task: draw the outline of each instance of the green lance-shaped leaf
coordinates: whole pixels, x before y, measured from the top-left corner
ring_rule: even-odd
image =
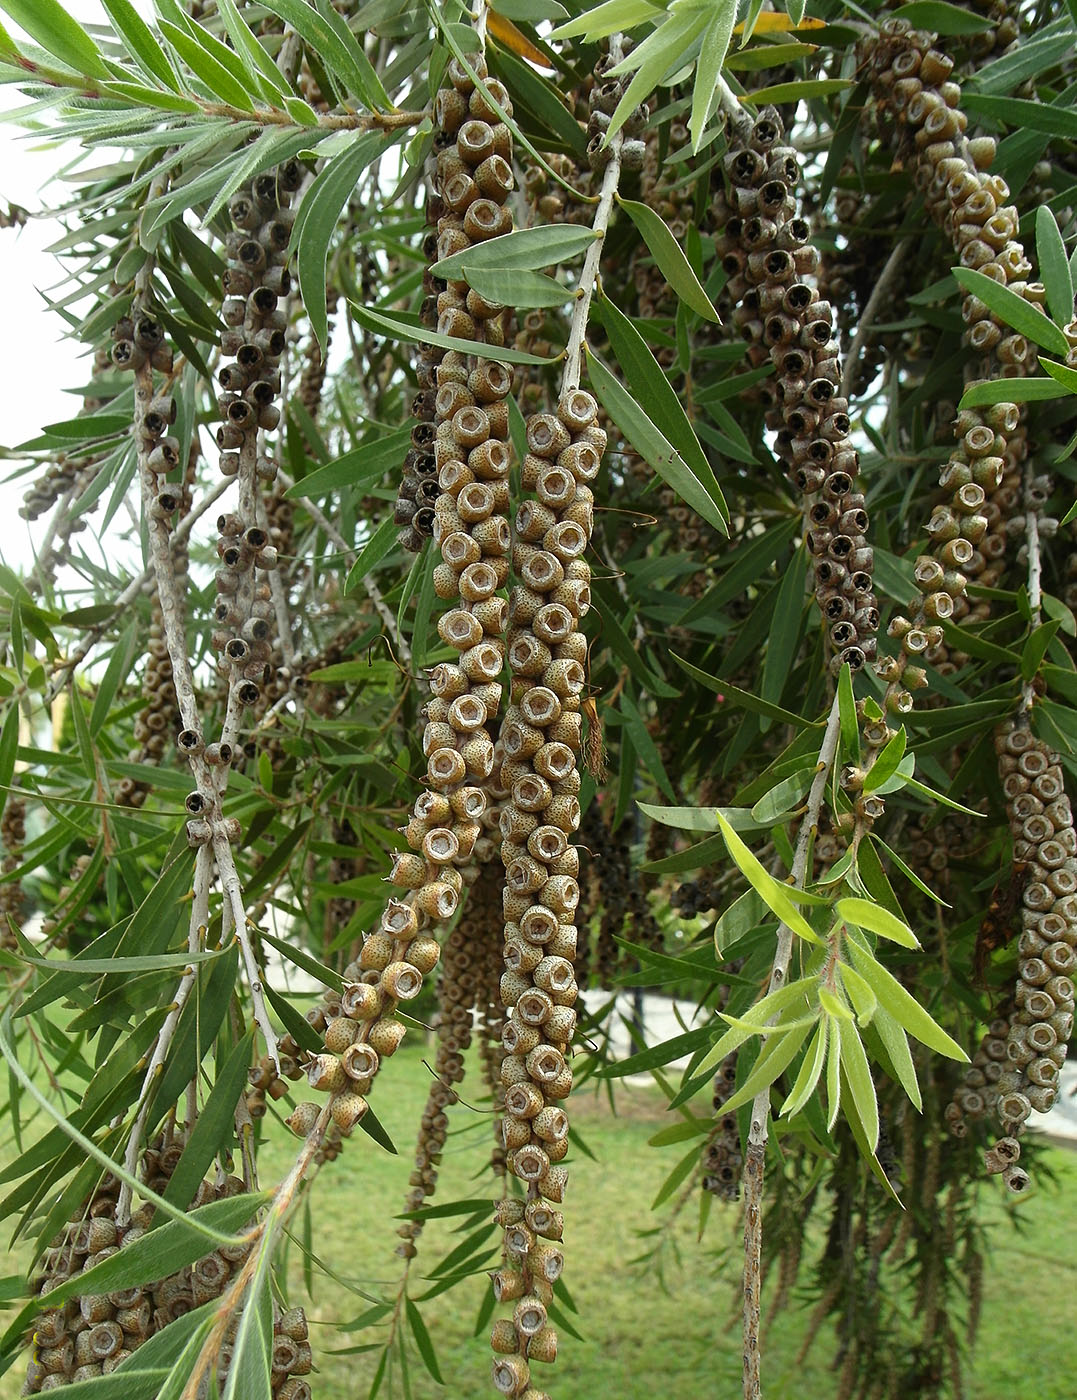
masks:
[[[828,1031],[826,1074],[827,1104],[828,1111],[827,1130],[832,1132],[840,1110],[841,1092],[841,1058],[840,1037],[836,1026],[831,1026]]]
[[[896,772],[905,754],[907,738],[905,729],[901,727],[886,744],[868,771],[864,779],[863,790],[869,792],[878,789]]]
[[[297,481],[285,494],[288,499],[323,496],[329,492],[342,489],[357,490],[378,479],[388,470],[397,467],[410,441],[410,427],[405,427],[363,444]]]
[[[118,34],[127,46],[128,51],[151,82],[160,82],[175,92],[179,92],[179,82],[170,61],[154,35],[129,0],[101,0]]]
[[[769,874],[725,819],[719,813],[717,820],[731,857],[770,910],[790,929],[808,942],[817,944],[820,940],[808,922],[796,907],[794,900],[811,904],[827,904],[824,899],[782,883]]]
[[[237,1045],[220,1070],[210,1096],[200,1112],[164,1194],[164,1198],[182,1210],[189,1205],[216,1155],[232,1140],[234,1114],[238,1100],[246,1084],[254,1033],[254,1026]]]
[[[387,556],[397,543],[400,528],[395,525],[392,516],[387,516],[379,525],[372,536],[366,543],[349,571],[345,584],[345,593],[349,592]]]
[[[58,0],[0,0],[0,8],[28,33],[45,51],[78,74],[105,80],[112,76],[99,51],[85,29]]]
[[[848,963],[839,963],[837,969],[839,977],[855,1013],[858,1025],[865,1026],[872,1021],[878,1008],[878,1000],[868,983]]]
[[[356,36],[351,33],[343,19],[332,9],[327,0],[316,0],[316,8],[302,0],[273,0],[273,12],[291,26],[351,96],[359,97],[370,110],[391,110],[393,106],[382,84]]]
[[[663,15],[663,7],[648,0],[605,0],[605,2],[560,26],[549,36],[555,40],[581,36],[592,41],[620,31],[626,31],[648,21],[657,21]]]
[[[974,269],[957,267],[954,274],[960,285],[977,297],[1007,325],[1042,348],[1063,356],[1068,353],[1068,342],[1060,329],[1040,310],[1015,292]]]
[[[842,919],[906,947],[914,949],[921,947],[919,942],[907,924],[885,908],[859,897],[848,897],[837,900],[836,911]]]
[[[898,1080],[916,1109],[922,1112],[922,1099],[917,1080],[915,1068],[905,1030],[898,1023],[883,1007],[878,1006],[871,1022],[872,1029],[879,1039]],[[848,991],[852,983],[849,976],[854,970],[843,963],[838,970]]]
[[[699,282],[684,253],[663,219],[649,206],[633,200],[618,197],[618,203],[629,215],[642,236],[658,268],[678,297],[694,311],[708,321],[718,322],[719,318],[707,294]]]
[[[755,90],[745,100],[755,105],[793,103],[817,97],[825,96],[851,88],[854,84],[851,79],[810,79],[786,82]]]
[[[1077,112],[1069,107],[1010,97],[967,92],[962,97],[963,106],[972,113],[979,113],[1024,131],[1038,131],[1060,140],[1071,140],[1077,137]]]
[[[278,69],[241,17],[233,0],[217,0],[217,9],[237,52],[245,59],[248,70],[252,72],[268,99],[290,98],[294,95]]]
[[[272,1395],[273,1305],[270,1265],[272,1237],[268,1232],[260,1244],[257,1269],[243,1301],[223,1400],[237,1400]]]
[[[521,269],[477,266],[469,262],[464,266],[464,278],[470,287],[489,302],[498,302],[524,309],[565,305],[574,295],[574,290],[545,275]]]
[[[1051,400],[1063,397],[1066,392],[1056,381],[1039,377],[1020,377],[978,381],[973,383],[964,391],[959,404],[960,408],[982,407],[1005,402],[1019,403]]]
[[[705,9],[698,8],[669,13],[668,17],[621,62],[608,71],[613,78],[632,72],[633,76],[612,115],[606,134],[607,143],[618,132],[632,112],[647,99],[663,79],[681,65],[684,55],[706,28],[710,17]]]
[[[606,296],[599,296],[594,305],[595,313],[606,329],[620,369],[630,390],[654,409],[662,435],[673,445],[688,469],[696,485],[686,484],[691,491],[691,498],[683,493],[665,472],[658,471],[687,503],[723,533],[727,533],[728,510],[724,498],[682,403],[635,326]],[[588,351],[589,364],[594,363],[596,358]]]
[[[387,147],[386,138],[381,133],[369,132],[358,135],[353,144],[328,162],[306,193],[298,211],[292,235],[292,247],[296,254],[299,283],[313,331],[324,350],[328,340],[326,297],[326,266],[329,247],[341,213],[362,173]]]
[[[416,1304],[409,1298],[405,1300],[408,1320],[411,1331],[425,1366],[436,1383],[440,1385],[446,1384],[440,1372],[437,1358],[429,1332]]]
[[[370,309],[353,302],[351,306],[355,319],[365,328],[380,336],[412,343],[427,344],[446,350],[453,350],[484,358],[516,364],[543,366],[554,364],[560,357],[539,357],[508,346],[500,347],[481,341],[470,341],[428,330],[416,321]]]
[[[807,1050],[799,1072],[790,1092],[780,1109],[780,1116],[792,1116],[800,1110],[814,1092],[822,1073],[826,1057],[829,1022],[826,1017],[820,1019]]]
[[[762,1091],[772,1086],[795,1058],[816,1018],[802,1018],[793,1023],[785,1033],[769,1037],[744,1082],[722,1106],[723,1113],[733,1112],[743,1105],[750,1102]]]
[[[693,1080],[706,1075],[731,1053],[753,1036],[761,1033],[771,1019],[790,1013],[790,1023],[800,1024],[806,1018],[793,1014],[803,1010],[812,987],[804,981],[794,981],[775,989],[735,1019],[726,1013],[719,1013],[731,1026],[712,1046],[700,1062],[692,1070]],[[781,1031],[789,1027],[778,1024],[774,1029]]]
[[[1042,203],[1036,211],[1036,245],[1041,279],[1045,285],[1049,307],[1055,320],[1064,325],[1072,319],[1074,306],[1074,287],[1065,245],[1056,218],[1048,205]]]
[[[942,0],[911,0],[894,11],[895,16],[903,19],[914,28],[928,29],[942,35],[967,35],[981,32],[990,27],[993,21],[990,17],[976,14]]]
[[[955,1060],[967,1062],[969,1057],[962,1047],[945,1032],[916,1000],[874,957],[866,948],[850,937],[847,943],[852,962],[874,991],[882,1008],[891,1014],[898,1024],[928,1047]]]
[[[549,225],[515,231],[481,243],[437,262],[430,268],[432,276],[449,280],[461,280],[465,275],[465,266],[472,268],[493,268],[536,271],[574,258],[594,244],[595,236],[593,229],[570,226]]]
[[[694,82],[689,126],[694,154],[699,150],[718,91],[718,80],[728,52],[737,10],[736,0],[720,0],[703,34]]]
[[[861,1125],[871,1153],[875,1151],[879,1136],[879,1117],[877,1097],[866,1051],[852,1019],[840,1019],[836,1023],[841,1054],[841,1066],[852,1103]]]
[[[248,91],[246,74],[242,80],[232,71],[232,65],[223,63],[202,43],[188,33],[166,20],[160,20],[161,31],[194,75],[215,95],[228,104],[244,111],[254,111],[253,95]]]

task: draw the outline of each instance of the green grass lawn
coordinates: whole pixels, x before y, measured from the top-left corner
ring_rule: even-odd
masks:
[[[639,1235],[666,1217],[651,1215],[650,1202],[683,1148],[648,1149],[645,1138],[669,1121],[659,1095],[646,1087],[618,1088],[618,1116],[590,1090],[572,1099],[573,1117],[599,1161],[575,1154],[565,1207],[566,1281],[579,1309],[580,1342],[563,1334],[555,1367],[535,1367],[535,1384],[548,1384],[557,1400],[703,1400],[735,1400],[740,1393],[739,1320],[733,1311],[741,1232],[737,1208],[715,1204],[703,1243],[697,1243],[695,1202],[682,1212],[672,1232],[662,1287],[652,1269],[630,1262],[651,1243]],[[969,1400],[1068,1400],[1072,1393],[1072,1297],[1077,1284],[1077,1156],[1055,1148],[1048,1154],[1058,1182],[1040,1187],[1016,1205],[1022,1229],[1013,1229],[999,1191],[987,1209],[992,1229],[981,1340],[969,1384]],[[328,1268],[374,1294],[392,1289],[399,1274],[394,1228],[406,1189],[414,1130],[430,1080],[419,1046],[401,1051],[381,1074],[372,1100],[401,1153],[393,1158],[359,1133],[313,1184],[314,1251]],[[365,1400],[378,1354],[331,1355],[329,1351],[374,1341],[377,1331],[343,1332],[338,1327],[370,1306],[327,1274],[315,1270],[313,1299],[306,1297],[298,1249],[291,1249],[290,1298],[307,1306],[319,1375],[313,1378],[316,1400]],[[492,1396],[487,1339],[472,1337],[485,1282],[477,1276],[422,1306],[422,1313],[433,1337],[447,1390],[433,1383],[411,1344],[410,1391],[413,1398]],[[762,1359],[767,1400],[821,1400],[835,1393],[825,1334],[805,1365],[793,1363],[811,1310],[792,1308],[775,1325]],[[487,1119],[479,1128],[450,1139],[437,1199],[485,1195],[490,1176],[475,1176],[485,1158]],[[429,1222],[413,1270],[413,1294],[429,1286],[422,1277],[455,1243],[456,1219]],[[266,1183],[280,1178],[290,1159],[293,1145],[277,1134],[262,1158]],[[0,1400],[11,1400],[20,1392],[21,1376],[0,1377]],[[461,1105],[450,1115],[455,1129],[480,1121]]]

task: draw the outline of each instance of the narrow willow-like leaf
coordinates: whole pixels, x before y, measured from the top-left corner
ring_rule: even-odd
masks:
[[[151,82],[157,81],[174,91],[179,92],[179,83],[175,72],[166,54],[149,28],[129,0],[101,0],[118,34],[124,41],[129,51]]]
[[[699,151],[716,96],[719,76],[728,54],[737,9],[736,0],[720,0],[703,33],[694,81],[689,126],[694,154]]]
[[[536,271],[575,258],[593,244],[595,237],[592,229],[569,226],[547,225],[528,229],[521,229],[483,242],[434,264],[431,268],[432,276],[449,280],[459,280],[465,276],[465,268],[493,268]]]
[[[1006,286],[971,268],[955,267],[954,275],[962,287],[976,296],[1007,325],[1039,346],[1056,354],[1067,355],[1069,347],[1065,337],[1056,325],[1042,311]]]
[[[857,897],[845,897],[837,901],[836,910],[841,918],[908,948],[919,948],[919,942],[907,924],[893,915],[889,910]]]
[[[967,1062],[969,1057],[962,1047],[948,1035],[906,989],[863,947],[851,938],[848,945],[852,960],[858,970],[874,991],[881,1005],[907,1031],[930,1048],[958,1061]]]
[[[560,26],[551,33],[551,39],[558,40],[581,36],[591,41],[608,36],[613,33],[630,29],[649,20],[657,20],[663,13],[662,7],[647,0],[605,0],[603,3]]]
[[[351,146],[328,162],[306,193],[300,206],[293,229],[292,246],[295,252],[300,286],[313,331],[323,349],[328,342],[326,298],[326,267],[329,247],[340,216],[361,174],[387,147],[386,138],[379,133],[369,132],[358,134]]]
[[[710,300],[664,220],[649,206],[633,200],[619,197],[618,202],[636,225],[660,271],[679,298],[705,320],[717,322],[719,318]]]
[[[799,1072],[790,1092],[780,1109],[780,1116],[792,1116],[801,1109],[815,1090],[821,1076],[826,1056],[829,1021],[823,1017],[819,1022],[810,1042]]]
[[[481,358],[497,360],[508,363],[541,366],[556,363],[559,357],[540,357],[507,346],[503,347],[493,346],[481,341],[468,341],[428,330],[418,323],[372,310],[352,302],[352,312],[359,324],[381,336],[412,343],[425,343],[447,350],[455,350]]]
[[[99,51],[83,25],[79,23],[58,0],[0,0],[0,7],[51,55],[70,68],[77,74],[106,79],[112,76]]]

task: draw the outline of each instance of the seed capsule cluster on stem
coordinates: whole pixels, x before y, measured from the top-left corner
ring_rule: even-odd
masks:
[[[806,538],[814,563],[816,599],[827,623],[833,672],[847,663],[854,672],[874,658],[879,617],[872,582],[873,554],[867,542],[868,518],[858,482],[859,458],[851,442],[847,401],[838,392],[841,374],[832,307],[820,299],[812,281],[819,262],[808,221],[799,214],[795,188],[800,171],[797,151],[787,144],[777,110],[766,107],[754,121],[735,122],[723,164],[729,191],[715,200],[714,217],[722,229],[716,247],[730,279],[728,291],[738,302],[733,318],[751,347],[750,358],[755,365],[771,360],[777,371],[766,421],[776,432],[776,450],[804,499],[809,527]]]
[[[1010,1022],[1006,1045],[1007,1064],[998,1081],[998,1114],[1006,1133],[1017,1133],[1033,1109],[1045,1113],[1057,1099],[1059,1077],[1073,1025],[1074,987],[1071,979],[1077,964],[1077,842],[1070,803],[1064,789],[1062,770],[1057,756],[1024,725],[1016,723],[996,738],[996,749],[1013,838],[1014,861],[1026,868],[1022,892],[1016,1008]]]
[[[968,120],[960,108],[961,88],[951,77],[953,62],[933,46],[932,35],[914,31],[900,19],[889,19],[878,36],[863,43],[858,51],[876,94],[881,116],[897,123],[905,157],[928,210],[952,240],[961,264],[994,279],[1042,310],[1046,294],[1042,285],[1028,280],[1032,268],[1017,237],[1018,217],[1004,180],[988,173],[996,147],[992,137],[964,138]],[[1027,437],[1016,405],[1003,403],[981,410],[962,410],[956,420],[957,444],[939,479],[950,498],[934,510],[927,527],[933,553],[916,561],[917,594],[906,617],[895,617],[889,634],[901,643],[898,655],[880,662],[879,672],[888,683],[887,702],[891,711],[906,712],[912,707],[911,691],[927,683],[919,658],[938,664],[946,659],[941,622],[985,619],[990,608],[986,600],[969,601],[965,593],[969,580],[990,588],[1001,578],[1006,548],[1006,520],[1018,506],[1021,465],[1027,453]],[[979,298],[969,293],[962,304],[968,344],[983,357],[984,373],[1012,377],[1026,372],[1036,363],[1029,341],[1005,327]]]
[[[34,1354],[28,1365],[25,1394],[43,1393],[111,1373],[149,1339],[181,1315],[220,1296],[249,1251],[247,1245],[221,1246],[186,1268],[153,1283],[98,1294],[82,1293],[50,1309],[47,1295],[70,1278],[86,1272],[144,1236],[151,1225],[156,1211],[150,1202],[140,1207],[126,1224],[117,1224],[117,1204],[121,1183],[109,1175],[53,1241],[42,1257],[42,1272],[36,1287],[44,1305],[36,1320]],[[186,1133],[170,1125],[147,1146],[140,1162],[140,1175],[150,1189],[160,1194],[166,1190],[186,1146]],[[192,1209],[245,1191],[240,1179],[222,1174],[215,1183],[205,1179],[199,1186]],[[223,1356],[222,1380],[227,1368],[227,1356]],[[299,1395],[289,1395],[286,1400],[300,1400]]]

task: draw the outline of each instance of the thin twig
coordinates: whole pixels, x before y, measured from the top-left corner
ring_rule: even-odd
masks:
[[[192,963],[185,968],[168,1014],[158,1033],[139,1095],[139,1107],[127,1144],[124,1165],[130,1177],[136,1175],[141,1149],[142,1135],[152,1101],[152,1092],[161,1074],[182,1013],[197,980],[197,965]],[[208,929],[210,891],[212,880],[212,864],[208,847],[202,847],[197,851],[193,885],[193,894],[188,933],[188,953],[200,952]],[[117,1219],[123,1224],[129,1217],[133,1188],[125,1181],[121,1186],[117,1204]]]
[[[847,399],[851,396],[853,381],[863,348],[870,334],[875,317],[894,280],[906,253],[912,245],[912,238],[905,238],[895,245],[874,286],[858,322],[855,335],[846,358],[839,389],[839,395]]]
[[[411,650],[398,627],[396,618],[369,575],[362,580],[363,586],[380,617],[394,639],[397,650],[405,665],[411,665]],[[309,498],[302,496],[295,499],[343,556],[350,568],[358,555],[331,521]],[[277,476],[286,489],[293,487],[296,482],[282,469],[278,468]]]
[[[762,1223],[762,1202],[766,1148],[769,1134],[770,1092],[769,1088],[760,1091],[753,1102],[742,1181],[744,1208],[743,1323],[743,1400],[761,1400],[759,1336],[760,1316]],[[812,839],[816,833],[829,775],[836,757],[840,733],[839,701],[836,695],[828,718],[806,807],[799,831],[792,869],[793,888],[804,888]],[[778,928],[776,949],[767,991],[772,993],[785,984],[792,955],[794,933],[784,922]]]
[[[588,248],[579,279],[566,348],[561,390],[562,398],[579,388],[583,350],[592,298],[598,281],[599,267],[620,177],[623,130],[618,130],[609,143],[610,158],[605,170],[592,225],[595,238]],[[610,56],[616,59],[620,54],[619,35],[611,37]]]

